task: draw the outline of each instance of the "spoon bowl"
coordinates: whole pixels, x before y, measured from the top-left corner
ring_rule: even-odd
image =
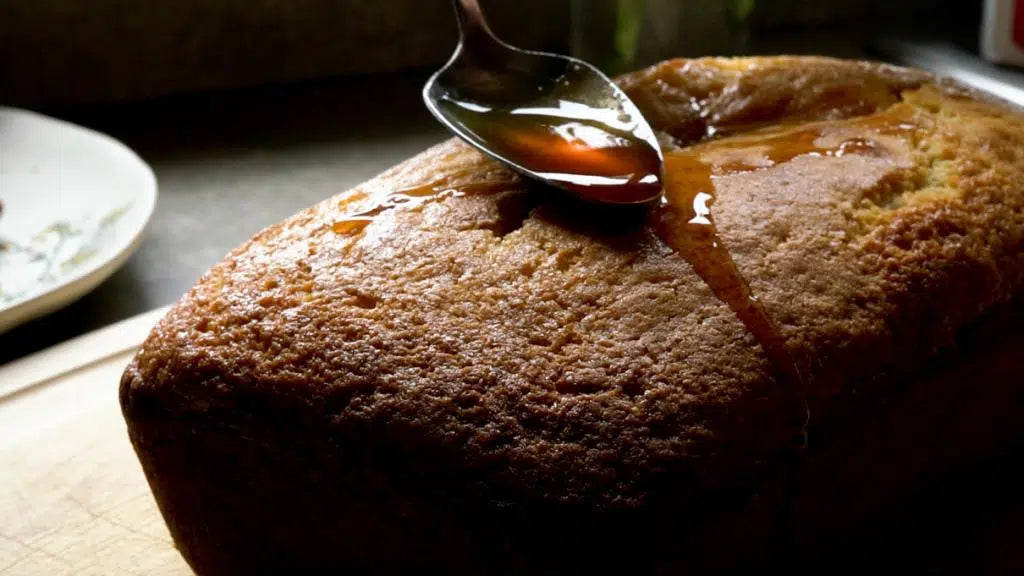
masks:
[[[461,139],[528,178],[547,183],[589,201],[616,204],[644,204],[660,198],[663,157],[654,132],[638,110],[621,89],[597,68],[577,58],[516,48],[498,39],[490,30],[476,0],[453,0],[461,38],[450,60],[428,80],[423,90],[424,102],[433,115]]]

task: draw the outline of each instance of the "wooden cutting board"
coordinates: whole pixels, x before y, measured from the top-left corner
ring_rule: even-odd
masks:
[[[189,575],[193,574],[175,549],[130,444],[118,402],[118,386],[121,372],[152,326],[167,311],[161,308],[0,367],[0,532],[0,576],[27,575]]]

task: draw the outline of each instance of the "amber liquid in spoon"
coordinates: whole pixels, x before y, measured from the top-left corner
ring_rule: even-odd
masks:
[[[582,101],[586,94],[600,94],[600,90],[587,88],[595,79],[570,65],[561,77],[545,85],[536,85],[536,78],[518,79],[513,75],[503,76],[500,81],[508,90],[510,105],[483,104],[453,91],[446,92],[438,103],[445,113],[494,154],[509,162],[524,167],[551,183],[587,200],[611,203],[641,203],[657,197],[662,187],[661,178],[662,161],[658,150],[640,131],[649,130],[643,120],[622,112],[614,99],[607,96],[608,101]]]

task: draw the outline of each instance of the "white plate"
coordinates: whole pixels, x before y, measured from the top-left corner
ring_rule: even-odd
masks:
[[[0,222],[0,262],[0,333],[71,303],[93,289],[117,270],[139,245],[156,203],[157,183],[151,168],[127,147],[106,135],[29,111],[0,106],[0,201],[3,205]]]

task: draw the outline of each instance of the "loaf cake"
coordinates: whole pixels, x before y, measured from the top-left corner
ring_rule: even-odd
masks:
[[[939,531],[909,524],[937,499],[951,510],[949,478],[1009,451],[1024,436],[1020,312],[1024,270],[1024,112],[926,72],[875,63],[810,57],[671,60],[617,79],[655,128],[666,156],[664,203],[651,207],[595,207],[526,181],[457,140],[444,142],[360,185],[256,234],[206,273],[156,326],[122,376],[120,399],[132,444],[177,547],[198,574],[483,573],[707,573],[771,567],[805,570],[852,566],[898,550],[914,566],[952,566]],[[702,216],[714,229],[699,244],[688,244],[687,230]]]

